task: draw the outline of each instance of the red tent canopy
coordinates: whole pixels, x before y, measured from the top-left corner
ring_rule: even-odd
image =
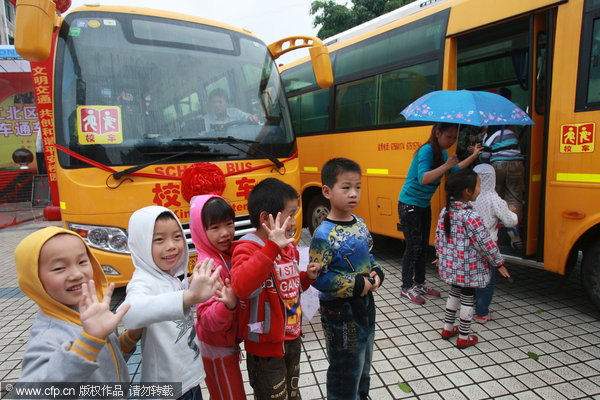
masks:
[[[0,103],[4,102],[9,96],[16,94],[27,93],[33,91],[33,82],[31,72],[14,72],[8,73],[0,73]]]

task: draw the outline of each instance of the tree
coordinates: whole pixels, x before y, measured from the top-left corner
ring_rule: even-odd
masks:
[[[310,14],[315,16],[313,22],[314,27],[320,26],[317,36],[321,39],[327,38],[370,20],[416,0],[352,0],[353,5],[350,9],[345,5],[338,4],[333,0],[322,1],[316,0],[311,3]]]

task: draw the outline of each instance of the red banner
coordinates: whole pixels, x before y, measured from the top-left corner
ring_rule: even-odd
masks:
[[[52,49],[49,57],[44,62],[30,62],[39,120],[40,124],[48,177],[51,193],[52,202],[54,206],[59,206],[59,196],[57,182],[57,153],[54,146],[55,140],[54,110],[53,91],[53,80],[55,49],[57,35],[59,31],[55,31],[52,41]]]

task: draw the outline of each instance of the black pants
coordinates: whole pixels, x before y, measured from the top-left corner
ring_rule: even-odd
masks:
[[[415,284],[423,284],[425,280],[425,258],[429,240],[431,221],[431,207],[424,208],[405,204],[399,201],[398,208],[399,217],[403,226],[403,230],[405,238],[405,249],[402,261],[402,290],[408,290]]]

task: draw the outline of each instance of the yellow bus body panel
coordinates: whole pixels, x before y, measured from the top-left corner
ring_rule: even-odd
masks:
[[[68,222],[82,224],[119,227],[127,230],[130,216],[135,210],[152,205],[162,205],[172,210],[184,224],[189,222],[189,204],[181,195],[181,181],[131,176],[122,177],[124,182],[116,189],[110,189],[105,184],[110,173],[93,167],[69,170],[58,168],[58,180],[61,201],[64,205],[61,210],[63,223],[66,228]],[[246,195],[250,187],[244,185],[248,183],[253,185],[268,177],[276,177],[296,188],[300,187],[298,170],[299,164],[298,157],[285,162],[286,173],[282,176],[268,167],[248,173],[242,173],[226,177],[226,188],[222,196],[229,201],[237,215],[248,215]],[[109,265],[118,271],[120,275],[107,275],[108,280],[118,286],[125,286],[130,279],[134,269],[130,255],[114,253],[91,248],[103,265]],[[241,160],[226,162],[214,162],[224,173],[237,171],[255,166],[269,165],[269,160]],[[172,164],[147,167],[139,172],[152,173],[162,173],[173,176],[180,176],[184,169],[192,164]],[[302,209],[296,215],[296,227],[302,227]],[[165,193],[165,188],[171,192],[161,200],[156,197],[161,193]],[[297,228],[295,236],[297,241],[300,237],[301,229]]]

